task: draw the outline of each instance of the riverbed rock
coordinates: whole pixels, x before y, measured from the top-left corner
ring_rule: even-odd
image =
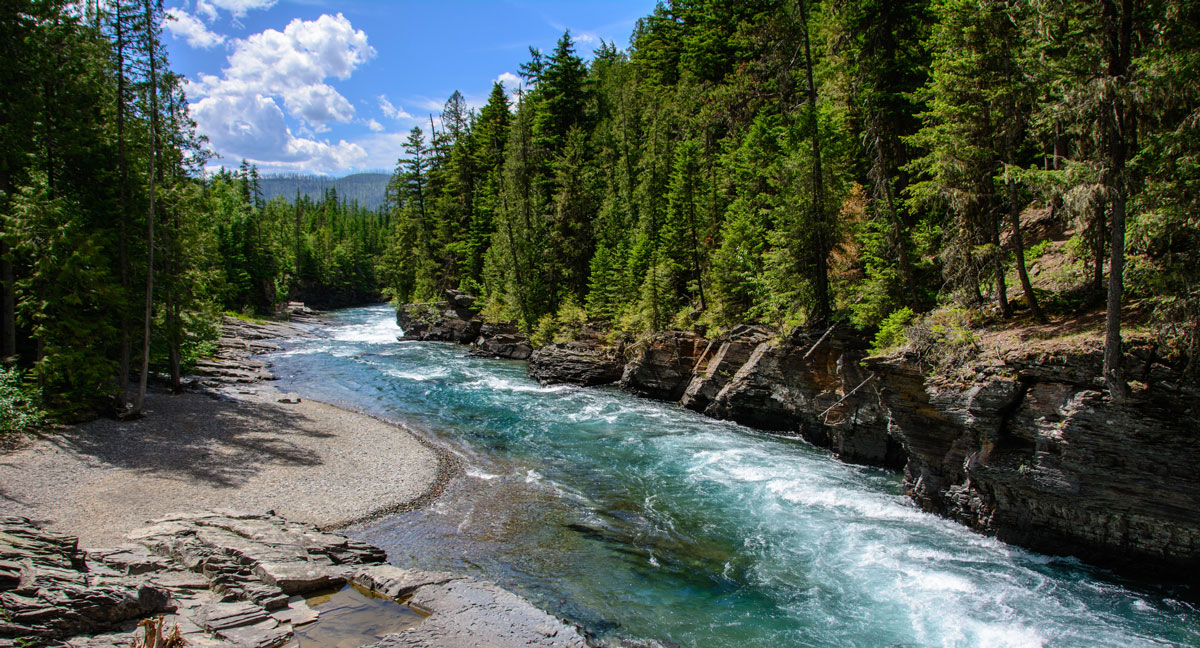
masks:
[[[430,611],[431,615],[421,624],[372,644],[370,648],[464,647],[517,648],[528,646],[544,648],[582,648],[587,645],[579,630],[532,606],[528,601],[491,583],[449,573],[402,569],[391,566],[373,566],[359,571],[353,577],[355,583],[393,597],[408,597],[408,604],[416,609]]]
[[[980,369],[972,380],[929,379],[911,358],[872,359],[867,364],[884,378],[879,388],[893,434],[906,446],[910,459],[905,471],[905,487],[920,506],[1002,539],[1049,553],[1075,555],[1083,559],[1121,567],[1168,570],[1171,578],[1196,581],[1200,568],[1200,482],[1196,470],[1200,457],[1200,392],[1164,377],[1136,386],[1129,400],[1114,401],[1099,385],[1099,354],[1093,350],[1052,356],[1015,354]]]
[[[693,333],[674,331],[657,334],[636,344],[631,358],[624,368],[620,381],[620,388],[639,396],[671,401],[679,401],[690,382],[696,362],[708,346],[710,342]]]
[[[598,330],[586,327],[577,340],[552,343],[534,350],[529,360],[528,374],[542,384],[571,384],[583,386],[593,386],[615,383],[620,380],[625,369],[620,347],[609,345]]]
[[[269,514],[210,511],[170,515],[130,534],[133,543],[109,549],[79,550],[75,538],[42,531],[24,518],[0,518],[0,646],[14,645],[19,640],[38,645],[66,645],[90,648],[127,647],[145,618],[162,615],[164,631],[176,628],[189,645],[216,648],[248,647],[275,648],[293,639],[292,626],[319,621],[321,612],[308,606],[302,595],[327,591],[350,582],[377,595],[405,601],[408,606],[428,618],[418,625],[375,644],[381,646],[534,646],[572,648],[586,645],[578,629],[542,612],[523,599],[490,583],[452,574],[401,569],[384,563],[385,553],[376,547]]]
[[[48,645],[79,634],[99,632],[123,621],[140,618],[169,609],[168,596],[164,589],[114,570],[89,568],[87,555],[78,549],[77,538],[41,530],[27,518],[0,518],[0,644],[21,640],[37,645]]]

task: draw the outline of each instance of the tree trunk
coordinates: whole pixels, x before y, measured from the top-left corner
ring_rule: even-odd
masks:
[[[1114,0],[1102,0],[1102,18],[1108,54],[1108,67],[1102,107],[1105,117],[1107,169],[1104,177],[1112,207],[1110,251],[1110,269],[1107,298],[1104,365],[1104,376],[1111,398],[1124,401],[1129,391],[1122,371],[1122,311],[1126,208],[1128,185],[1125,171],[1128,152],[1127,142],[1132,127],[1125,92],[1132,53],[1133,0],[1122,0],[1119,8]]]
[[[3,292],[2,317],[0,323],[0,363],[7,364],[15,361],[16,351],[15,294],[14,290],[15,286],[14,268],[12,261],[8,258],[9,246],[4,243],[0,243],[0,279],[4,283],[0,288]]]
[[[157,56],[151,0],[144,0],[146,20],[149,72],[151,140],[149,162],[149,194],[147,236],[147,274],[145,299],[142,356],[138,391],[132,414],[138,416],[142,415],[148,380],[152,320],[153,312],[154,248],[154,226],[155,222],[157,158],[158,152],[158,87]]]
[[[1024,255],[1024,248],[1023,235],[1020,220],[1020,207],[1017,201],[1017,192],[1015,183],[1009,182],[1008,189],[1010,204],[1009,212],[1018,274],[1026,300],[1037,322],[1046,322],[1046,317],[1040,306],[1028,275]]]
[[[808,125],[810,130],[813,161],[812,174],[816,232],[814,250],[811,251],[814,265],[814,280],[815,303],[813,323],[818,324],[826,322],[831,314],[831,301],[829,292],[828,259],[830,245],[825,200],[821,154],[821,147],[817,114],[817,94],[815,88],[809,33],[807,8],[804,0],[799,0],[798,5],[802,22],[802,34],[805,58],[807,87],[807,97],[809,105]]]
[[[123,299],[121,305],[119,365],[117,381],[119,392],[118,414],[124,414],[129,404],[128,394],[131,359],[131,328],[128,305],[124,299],[131,297],[131,288],[127,225],[128,217],[128,192],[129,188],[125,131],[125,98],[127,93],[125,63],[125,30],[122,2],[114,2],[114,25],[117,40],[116,47],[117,94],[116,119],[118,154],[118,197],[119,201],[118,220],[118,260]]]
[[[995,210],[989,217],[991,221],[991,242],[994,248],[992,255],[992,262],[998,303],[1003,317],[1007,319],[1013,317],[1013,311],[1008,301],[1007,290],[1000,237],[1001,219],[997,214],[999,210]]]

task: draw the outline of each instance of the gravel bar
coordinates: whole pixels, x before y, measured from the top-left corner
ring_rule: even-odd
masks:
[[[132,423],[100,419],[25,443],[0,455],[0,514],[29,517],[47,529],[78,536],[82,546],[110,546],[122,542],[126,532],[174,511],[225,508],[260,512],[273,511],[287,518],[331,530],[380,515],[424,505],[437,496],[456,467],[453,457],[399,426],[364,415],[282,393],[260,383],[245,393],[153,394],[147,398],[145,417]]]

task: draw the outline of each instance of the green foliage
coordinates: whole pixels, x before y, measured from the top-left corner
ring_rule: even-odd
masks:
[[[906,331],[915,318],[914,312],[909,307],[904,307],[891,313],[880,322],[878,330],[873,340],[871,354],[881,354],[893,349],[903,346],[908,343]]]
[[[915,353],[919,362],[938,374],[970,376],[973,361],[978,357],[980,349],[977,336],[973,328],[970,311],[962,308],[949,307],[936,309],[925,315],[905,330],[909,349]]]
[[[45,416],[38,404],[39,399],[35,388],[24,382],[21,374],[18,370],[0,366],[0,434],[7,434],[21,431],[44,424]]]

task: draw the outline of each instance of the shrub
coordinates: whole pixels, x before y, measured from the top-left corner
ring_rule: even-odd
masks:
[[[46,418],[39,406],[36,392],[23,383],[21,373],[14,369],[0,367],[0,434],[17,432],[43,424]]]
[[[911,308],[904,307],[892,312],[880,322],[878,331],[874,338],[871,353],[878,354],[908,344],[906,330],[912,322],[915,316]]]

